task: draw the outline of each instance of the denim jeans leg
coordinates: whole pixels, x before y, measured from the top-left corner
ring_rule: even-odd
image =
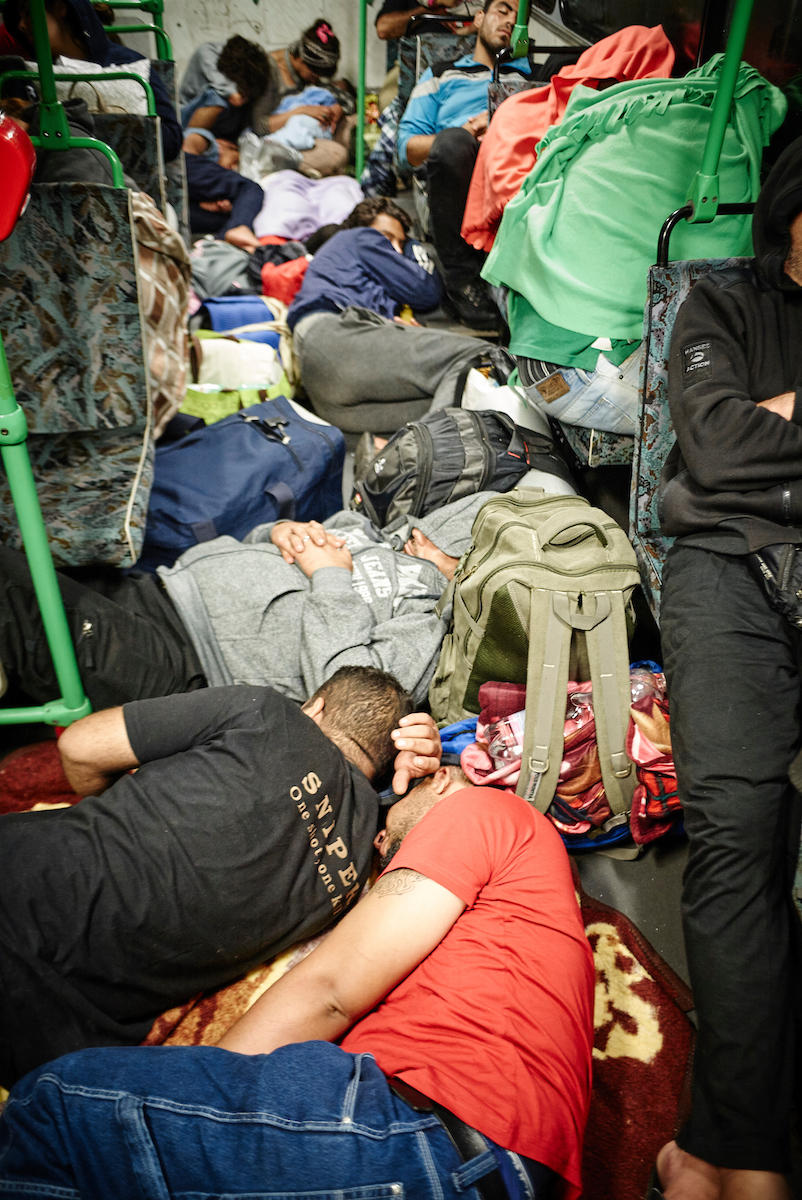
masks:
[[[640,390],[640,379],[643,356],[642,348],[638,348],[619,365],[615,365],[600,351],[594,371],[573,367],[559,367],[555,373],[536,383],[526,385],[525,390],[529,400],[547,414],[568,424],[616,433],[633,434],[636,428]],[[559,387],[555,397],[555,379]]]
[[[0,1196],[79,1197],[85,1200],[170,1200],[188,1195],[197,1200],[225,1193],[260,1200],[314,1195],[322,1200],[335,1191],[339,1200],[365,1200],[409,1196],[421,1200],[477,1200],[472,1178],[464,1181],[460,1158],[433,1113],[417,1113],[395,1096],[370,1055],[351,1055],[324,1041],[285,1046],[269,1056],[243,1056],[212,1047],[139,1047],[82,1051],[65,1057],[27,1076],[14,1088],[0,1123]]]

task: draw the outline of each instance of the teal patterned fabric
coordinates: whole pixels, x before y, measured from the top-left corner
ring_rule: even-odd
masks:
[[[29,450],[57,565],[103,562],[130,564],[139,554],[152,475],[151,423],[128,192],[108,186],[59,183],[34,185],[28,210],[0,249],[0,321],[15,394],[29,424]],[[18,544],[16,517],[4,477],[0,482],[0,538]]]
[[[592,467],[629,464],[632,460],[633,448],[633,436],[625,433],[619,434],[571,425],[560,421],[561,427],[569,444],[581,463]]]
[[[398,94],[405,106],[412,90],[424,70],[442,62],[452,62],[470,52],[475,40],[473,33],[462,35],[444,31],[423,33],[417,36],[406,35],[399,39],[399,85]]]
[[[661,533],[658,509],[658,490],[662,469],[675,440],[668,405],[668,368],[671,334],[679,308],[697,279],[711,271],[744,264],[747,260],[740,257],[711,260],[672,261],[665,267],[651,266],[649,273],[644,323],[646,355],[638,424],[639,432],[634,441],[630,507],[630,535],[636,551],[645,593],[654,614],[658,618],[663,565],[672,540]]]
[[[166,204],[165,175],[161,143],[160,121],[158,117],[113,112],[93,113],[95,136],[110,146],[117,154],[125,171],[137,188],[150,196],[163,213]]]

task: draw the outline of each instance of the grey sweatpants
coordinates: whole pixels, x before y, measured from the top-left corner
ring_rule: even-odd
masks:
[[[386,319],[367,309],[350,307],[338,314],[315,314],[300,321],[294,334],[303,385],[317,414],[347,432],[392,433],[409,421],[418,419],[426,413],[460,402],[454,391],[460,376],[467,366],[491,348],[489,342],[467,335],[401,324]]]

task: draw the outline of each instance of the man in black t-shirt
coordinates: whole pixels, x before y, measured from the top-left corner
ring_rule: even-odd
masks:
[[[408,714],[408,699],[392,676],[370,667],[337,671],[301,709],[272,689],[244,686],[211,689],[136,702],[88,716],[61,735],[60,747],[67,778],[84,800],[71,808],[6,815],[0,848],[0,1083],[6,1086],[35,1065],[80,1046],[140,1043],[158,1014],[200,992],[222,986],[294,942],[317,933],[351,906],[368,876],[379,810],[372,781],[384,775],[398,749],[393,785],[403,791],[410,780],[438,763],[439,739],[432,718]]]

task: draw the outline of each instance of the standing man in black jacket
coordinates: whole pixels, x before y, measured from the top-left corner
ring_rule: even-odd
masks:
[[[754,260],[745,267],[712,274],[698,283],[679,313],[671,344],[670,407],[678,441],[663,475],[661,498],[663,530],[678,539],[668,556],[663,590],[662,639],[672,705],[672,739],[691,848],[683,886],[684,931],[699,1022],[691,1117],[681,1135],[658,1154],[659,1187],[652,1194],[672,1200],[789,1200],[789,1131],[795,1068],[793,975],[798,922],[791,905],[791,882],[799,844],[799,797],[789,783],[789,768],[800,747],[802,630],[771,584],[777,563],[796,564],[785,599],[802,618],[802,143],[799,139],[781,155],[761,191],[753,222]]]

